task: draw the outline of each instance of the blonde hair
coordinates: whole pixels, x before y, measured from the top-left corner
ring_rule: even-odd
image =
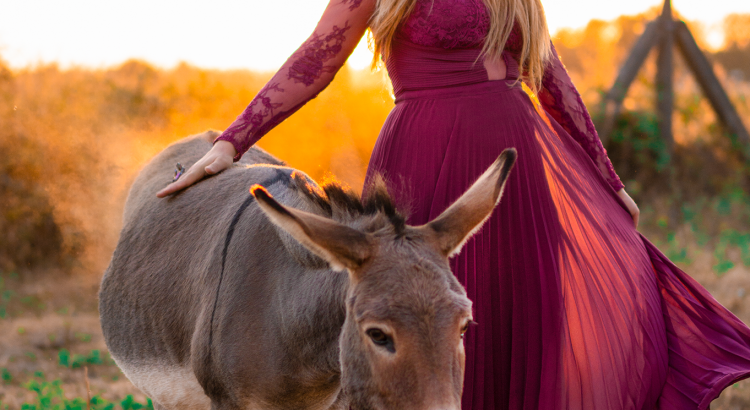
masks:
[[[515,25],[519,28],[522,38],[522,44],[520,56],[522,79],[535,93],[540,88],[545,67],[551,55],[550,39],[543,7],[540,0],[483,0],[488,10],[490,21],[490,28],[482,50],[482,57],[493,59],[499,58]],[[376,10],[370,20],[370,41],[374,52],[373,67],[378,66],[381,56],[383,61],[387,60],[395,34],[400,25],[414,9],[417,0],[377,0]]]

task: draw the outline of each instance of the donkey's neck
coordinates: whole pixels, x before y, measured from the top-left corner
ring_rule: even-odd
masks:
[[[322,377],[331,377],[340,375],[339,354],[339,337],[346,317],[345,300],[349,285],[348,273],[344,272],[335,272],[329,269],[315,269],[301,272],[292,283],[287,283],[288,287],[280,316],[283,338],[294,355],[311,371]]]

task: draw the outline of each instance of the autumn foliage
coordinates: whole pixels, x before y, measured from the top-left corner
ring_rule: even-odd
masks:
[[[67,68],[45,65],[11,71],[0,62],[0,231],[0,270],[17,269],[44,262],[74,266],[81,263],[100,267],[105,263],[118,236],[123,202],[130,182],[144,162],[174,140],[209,129],[225,129],[244,108],[272,73],[206,70],[184,64],[171,69],[160,69],[141,61],[129,61],[117,67],[105,69]],[[605,143],[624,182],[637,197],[654,197],[677,180],[685,199],[748,188],[748,160],[743,157],[741,144],[726,135],[681,60],[677,58],[675,132],[678,146],[670,164],[658,135],[653,112],[655,63],[651,60],[640,74],[628,97],[615,134]],[[345,67],[325,92],[265,137],[258,145],[319,180],[330,173],[359,190],[379,129],[393,105],[383,73],[358,72]],[[600,120],[600,97],[611,85],[619,67],[649,19],[654,18],[654,11],[643,15],[622,17],[612,22],[593,21],[584,29],[563,31],[554,36],[556,46],[596,120]],[[727,44],[713,55],[716,70],[743,118],[750,118],[750,73],[747,68],[750,57],[750,15],[736,15],[727,19]],[[668,166],[679,170],[671,181],[663,177]],[[691,26],[700,42],[700,27]]]

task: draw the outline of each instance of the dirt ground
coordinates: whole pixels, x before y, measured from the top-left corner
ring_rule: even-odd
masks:
[[[72,275],[53,271],[49,272],[35,272],[31,277],[21,279],[14,275],[3,274],[4,287],[0,289],[0,313],[5,312],[5,318],[0,320],[0,369],[2,376],[0,383],[0,409],[20,409],[24,403],[36,403],[38,394],[29,389],[29,382],[36,380],[52,381],[59,379],[66,398],[87,398],[87,377],[91,396],[100,396],[108,401],[118,403],[131,394],[137,402],[146,403],[146,397],[127,380],[108,355],[99,324],[96,297],[100,279],[93,275]]]
[[[99,282],[99,274],[67,274],[52,270],[25,275],[22,279],[17,275],[3,274],[0,289],[0,318],[0,347],[0,409],[20,409],[23,403],[34,403],[38,394],[28,389],[31,380],[60,380],[66,398],[87,397],[85,372],[87,367],[91,395],[117,403],[131,395],[137,402],[146,403],[146,398],[127,379],[108,356],[98,321],[96,296]],[[721,302],[747,323],[750,323],[750,269],[740,264],[720,277],[711,271],[713,261],[711,253],[690,249],[691,255],[695,255],[690,266],[683,266]],[[715,410],[750,409],[750,381],[743,381],[729,388],[710,407]]]

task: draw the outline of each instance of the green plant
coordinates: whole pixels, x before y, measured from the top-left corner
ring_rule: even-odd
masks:
[[[7,368],[2,368],[0,371],[0,377],[1,377],[4,384],[10,383],[12,380],[12,376],[10,372]]]
[[[149,409],[153,409],[153,404],[150,398],[148,399],[146,405],[136,402],[132,395],[128,395],[127,397],[120,402],[121,406],[123,410],[130,410]]]
[[[22,410],[82,410],[86,409],[95,410],[117,410],[117,405],[95,395],[87,402],[87,400],[79,397],[66,400],[62,386],[62,381],[58,379],[51,381],[46,381],[42,372],[36,372],[33,379],[24,385],[30,391],[36,393],[34,400],[30,403],[24,403],[21,407]],[[131,395],[127,395],[119,404],[119,408],[123,410],[153,410],[153,404],[149,398],[145,404],[137,402]],[[7,409],[6,405],[3,409]]]
[[[5,288],[5,278],[0,273],[0,319],[5,319],[8,315],[8,306],[15,293],[11,290]]]
[[[69,367],[70,363],[70,354],[68,350],[67,349],[63,349],[58,352],[58,364],[61,366],[65,367]]]
[[[711,196],[702,196],[679,204],[679,227],[672,227],[668,224],[665,210],[671,206],[672,198],[663,198],[648,202],[642,206],[642,223],[659,247],[673,262],[688,265],[692,263],[696,255],[690,253],[699,250],[708,251],[713,256],[712,269],[717,276],[721,276],[740,264],[750,268],[750,194],[738,189],[730,189],[720,194]]]
[[[87,365],[114,365],[115,363],[107,353],[102,354],[100,350],[95,349],[86,354],[72,354],[66,349],[61,349],[58,353],[58,364],[64,367],[68,367],[72,369],[80,368]]]
[[[674,263],[680,263],[689,264],[693,261],[688,257],[688,253],[687,248],[677,241],[675,232],[671,232],[667,234],[667,246],[664,251],[666,256]]]

